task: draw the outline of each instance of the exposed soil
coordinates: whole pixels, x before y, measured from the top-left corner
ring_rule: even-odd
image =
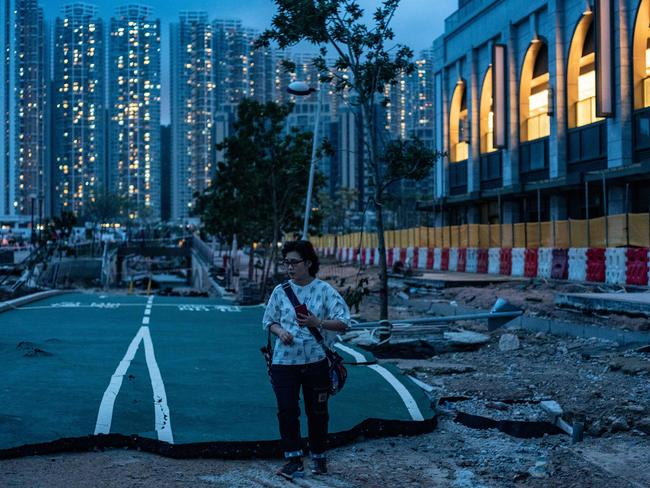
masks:
[[[593,339],[575,339],[519,330],[487,331],[484,324],[464,322],[461,328],[487,334],[490,341],[475,351],[442,353],[426,359],[386,359],[431,386],[431,401],[439,410],[439,424],[435,431],[421,436],[360,440],[330,453],[330,474],[323,477],[308,477],[294,483],[298,486],[331,487],[605,487],[609,488],[650,486],[650,438],[650,353],[644,348]],[[186,487],[267,487],[292,485],[273,474],[280,460],[225,461],[221,460],[174,460],[135,451],[109,450],[102,452],[52,455],[0,461],[0,482],[1,486],[104,487]],[[487,287],[457,288],[434,292],[397,287],[391,290],[390,318],[422,316],[423,304],[432,300],[456,301],[460,305],[488,310],[498,295],[525,309],[526,314],[553,317],[566,321],[642,329],[646,328],[624,316],[602,318],[555,309],[552,301],[557,291],[584,291],[581,285],[534,282],[523,282]],[[530,426],[532,421],[548,424],[552,417],[540,407],[543,400],[555,400],[563,410],[562,418],[569,425],[584,424],[584,440],[575,444],[565,432],[530,438],[514,437],[496,428],[476,429],[457,422],[463,413],[490,421]],[[377,279],[373,272],[369,274],[371,295],[362,301],[360,315],[367,319],[378,319]],[[356,274],[355,268],[327,265],[322,268],[322,276],[346,277],[350,285]]]

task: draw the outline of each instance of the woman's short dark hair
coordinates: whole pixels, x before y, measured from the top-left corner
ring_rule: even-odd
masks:
[[[308,271],[311,276],[315,277],[319,269],[319,259],[310,241],[306,240],[296,240],[294,241],[289,241],[284,244],[281,252],[284,259],[289,252],[297,252],[303,260],[312,262]]]

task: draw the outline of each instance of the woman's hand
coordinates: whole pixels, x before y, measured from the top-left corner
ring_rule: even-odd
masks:
[[[301,313],[297,313],[297,322],[300,327],[310,327],[315,328],[319,326],[321,322],[320,319],[310,312],[309,311],[309,315],[305,315]]]
[[[289,345],[293,343],[293,335],[289,332],[283,329],[279,332],[278,337],[284,345]]]

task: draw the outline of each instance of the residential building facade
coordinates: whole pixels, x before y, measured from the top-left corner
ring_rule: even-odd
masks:
[[[214,63],[212,24],[208,20],[207,13],[197,12],[181,13],[179,22],[171,25],[171,101],[172,137],[171,142],[172,162],[172,182],[171,219],[182,220],[189,218],[193,209],[195,192],[201,192],[210,186],[214,178],[215,166],[214,118],[216,105],[216,89]]]
[[[35,215],[40,216],[48,216],[51,210],[51,175],[49,161],[49,140],[50,136],[48,83],[49,77],[48,36],[43,11],[36,0],[15,0],[14,13],[12,63],[14,81],[12,101],[13,109],[8,112],[13,119],[14,168],[9,178],[13,185],[13,213],[23,216]]]
[[[144,6],[128,5],[117,9],[116,16],[111,19],[108,47],[108,58],[107,79],[108,83],[109,137],[109,179],[111,190],[128,199],[128,213],[130,218],[160,218],[160,89],[160,20],[153,17],[153,9]]]
[[[83,4],[72,4],[62,8],[62,16],[55,20],[54,36],[53,117],[54,183],[57,211],[68,211],[80,215],[85,214],[100,192],[106,191],[106,162],[104,158],[104,136],[105,62],[103,21],[99,18],[96,7]]]

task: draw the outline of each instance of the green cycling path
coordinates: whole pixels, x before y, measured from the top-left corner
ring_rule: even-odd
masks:
[[[242,307],[221,299],[87,294],[67,294],[31,303],[0,314],[0,448],[0,457],[50,451],[144,443],[150,451],[165,445],[169,452],[180,455],[228,453],[235,457],[277,452],[279,437],[274,396],[259,347],[267,340],[261,328],[262,306]],[[371,354],[343,343],[336,346],[348,364],[348,382],[344,390],[330,400],[330,428],[332,444],[342,443],[359,434],[376,435],[427,432],[435,427],[435,416],[428,398],[411,380],[389,365],[378,365]],[[195,447],[182,453],[181,447]]]

